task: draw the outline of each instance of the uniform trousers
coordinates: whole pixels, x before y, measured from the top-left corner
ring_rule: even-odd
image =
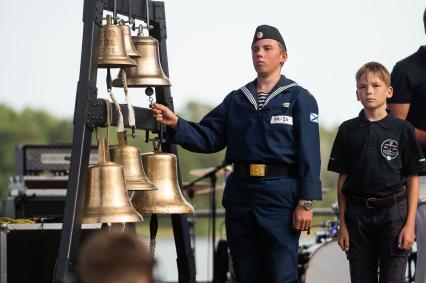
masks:
[[[345,212],[345,218],[349,236],[349,247],[348,256],[350,268],[351,283],[406,283],[405,276],[409,252],[398,249],[398,237],[400,232],[406,221],[407,209],[407,199],[387,207],[379,208],[368,208],[363,205],[349,203]]]
[[[417,256],[415,276],[415,283],[426,283],[426,176],[420,176],[420,182],[419,186],[420,194],[420,201],[419,205],[417,209],[416,220],[416,234]]]
[[[228,178],[223,199],[223,204],[226,210],[225,219],[227,235],[236,278],[238,283],[298,283],[297,269],[298,259],[298,245],[300,233],[292,229],[293,214],[298,198],[297,179],[288,177],[247,177],[239,176],[234,173]]]

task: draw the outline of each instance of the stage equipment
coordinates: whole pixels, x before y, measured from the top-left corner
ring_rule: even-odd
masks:
[[[310,256],[303,277],[303,283],[350,283],[349,263],[344,252],[339,247],[337,239],[333,239],[320,244],[309,247]]]
[[[126,52],[123,33],[121,27],[112,23],[112,16],[107,14],[107,24],[102,26],[99,37],[99,47],[98,68],[119,68],[125,66],[136,66],[136,61],[130,58]]]
[[[207,167],[209,168],[204,168],[194,169],[189,171],[189,174],[196,177],[200,177],[204,176],[209,173],[212,173],[210,172],[216,168],[214,167]],[[231,172],[232,174],[233,169],[231,165],[227,165],[227,166],[222,168],[215,173],[217,177],[227,177]]]
[[[131,38],[135,47],[141,55],[141,58],[136,58],[137,66],[123,68],[127,75],[127,87],[138,87],[161,86],[169,86],[171,85],[170,81],[164,73],[160,63],[158,42],[154,37],[140,35]],[[117,78],[113,80],[112,85],[115,87],[124,87],[121,79],[121,74],[119,73]],[[119,71],[123,73],[123,70]]]
[[[62,228],[62,223],[13,224],[0,223],[0,283],[8,283],[23,282],[40,283],[52,282],[55,267],[56,263]],[[81,228],[81,243],[92,233],[97,231],[101,228],[101,224],[83,224]]]
[[[191,185],[190,186],[188,182],[184,183],[183,184],[183,190],[186,191],[188,196],[191,197],[197,196],[208,195],[212,194],[211,184],[209,183],[198,183]],[[216,186],[216,192],[223,192],[225,187],[221,186]]]
[[[4,204],[5,209],[4,216],[12,218],[29,218],[62,219],[67,189],[71,156],[71,145],[35,145],[21,144],[16,146],[15,157],[15,176],[10,177],[8,186],[9,190],[9,194]],[[90,150],[89,164],[95,164],[97,159],[97,148],[93,146]]]
[[[98,165],[89,166],[89,170],[85,203],[83,218],[81,223],[121,223],[142,221],[142,217],[133,207],[128,197],[124,176],[124,172],[122,166],[109,161],[109,156],[107,149],[107,143],[105,139],[99,139],[98,158]]]
[[[181,192],[177,179],[177,171],[176,156],[173,154],[161,152],[153,152],[149,153],[141,154],[143,167],[146,171],[148,179],[156,185],[159,189],[154,191],[136,191],[132,201],[134,207],[142,214],[185,214],[194,213],[194,208],[186,201]]]
[[[109,149],[111,156],[112,161],[119,164],[123,166],[125,178],[128,190],[134,191],[141,190],[158,190],[158,188],[152,183],[147,178],[141,163],[140,150],[133,146],[129,146],[127,142],[126,131],[117,133],[118,141],[118,146]]]

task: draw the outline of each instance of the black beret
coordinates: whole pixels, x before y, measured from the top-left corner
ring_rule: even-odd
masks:
[[[257,27],[253,38],[252,45],[258,40],[265,39],[273,39],[283,44],[285,50],[286,50],[286,46],[283,38],[278,29],[272,26],[266,25],[261,25]]]

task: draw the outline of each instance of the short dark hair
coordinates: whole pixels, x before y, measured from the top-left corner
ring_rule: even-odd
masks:
[[[369,72],[370,72],[378,76],[388,87],[391,86],[390,78],[390,74],[388,70],[381,64],[377,62],[369,62],[365,64],[357,71],[355,78],[358,86],[361,76]]]
[[[152,278],[153,260],[145,244],[133,234],[115,231],[98,231],[91,235],[84,242],[79,253],[78,271],[79,279],[85,283],[106,283],[119,282],[132,283],[137,282],[142,278],[147,278],[147,282]]]
[[[425,8],[423,16],[424,27],[426,31],[426,8]]]

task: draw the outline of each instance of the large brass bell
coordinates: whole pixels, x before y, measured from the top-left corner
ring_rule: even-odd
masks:
[[[176,156],[172,154],[160,152],[150,153],[142,154],[142,162],[148,178],[160,189],[155,191],[136,191],[132,201],[134,207],[142,214],[183,214],[194,213],[194,209],[184,198],[181,192],[177,179],[177,173]]]
[[[128,190],[158,190],[158,188],[148,180],[143,169],[141,161],[140,152],[138,148],[128,145],[127,142],[126,131],[117,133],[118,141],[118,146],[109,149],[111,156],[112,161],[119,164],[123,166],[124,170],[124,174]]]
[[[109,161],[106,139],[99,139],[98,164],[89,166],[89,170],[84,212],[82,220],[82,223],[121,223],[142,221],[142,217],[133,207],[129,199],[124,178],[124,174],[122,166]]]
[[[170,81],[163,72],[160,62],[159,53],[158,42],[155,38],[148,36],[135,36],[131,38],[135,47],[141,55],[141,58],[136,58],[137,66],[133,67],[126,67],[125,70],[127,77],[127,87],[132,87],[164,86],[169,86],[171,85]],[[121,75],[119,72],[118,78],[113,80],[112,85],[115,87],[123,87],[121,79]],[[120,70],[121,73],[124,70]]]
[[[107,21],[106,25],[103,25],[100,31],[99,42],[99,46],[98,67],[101,68],[119,68],[127,66],[136,66],[136,61],[130,58],[126,52],[124,41],[123,31],[119,26],[112,23],[112,19],[111,15],[107,15]]]

